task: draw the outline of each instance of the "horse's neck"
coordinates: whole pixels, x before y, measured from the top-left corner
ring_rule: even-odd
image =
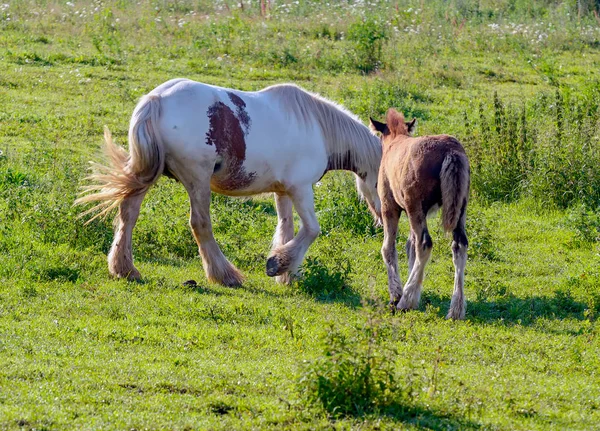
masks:
[[[333,148],[328,151],[328,170],[346,170],[351,171],[363,178],[370,174],[376,174],[380,163],[382,150],[378,138],[374,137],[369,141],[351,142],[353,141],[346,142],[344,146],[337,146],[337,148]]]

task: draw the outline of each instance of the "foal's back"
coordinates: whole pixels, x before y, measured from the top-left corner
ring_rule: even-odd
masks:
[[[389,182],[390,187],[396,201],[402,208],[406,208],[417,203],[411,202],[413,197],[425,202],[425,213],[435,205],[439,206],[443,205],[441,193],[441,171],[443,163],[447,156],[451,154],[466,156],[464,149],[457,139],[448,135],[440,135],[420,137],[415,138],[403,135],[399,135],[384,147],[381,168],[381,172]]]

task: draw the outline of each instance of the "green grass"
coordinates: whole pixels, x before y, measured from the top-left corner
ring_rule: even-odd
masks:
[[[600,348],[598,318],[600,311],[600,174],[600,97],[600,28],[593,14],[570,3],[530,2],[376,2],[376,7],[350,3],[278,2],[264,18],[257,3],[188,1],[136,3],[125,1],[63,3],[19,0],[0,7],[0,253],[0,429],[491,429],[597,429],[600,422]],[[291,286],[278,286],[263,273],[276,220],[273,200],[266,196],[244,201],[213,195],[212,212],[215,234],[225,254],[249,277],[243,288],[226,288],[207,283],[187,221],[190,209],[182,186],[163,178],[145,199],[134,235],[134,255],[144,280],[140,283],[111,280],[105,265],[112,234],[111,220],[85,224],[72,204],[87,172],[87,160],[99,158],[103,124],[109,126],[118,142],[124,145],[129,118],[138,98],[163,81],[178,76],[248,90],[290,80],[345,105],[363,119],[382,116],[390,105],[419,118],[418,133],[450,133],[462,139],[473,162],[473,189],[467,224],[470,246],[466,277],[467,319],[463,322],[445,321],[453,280],[450,241],[432,219],[434,252],[427,270],[420,311],[391,316],[383,310],[387,292],[385,269],[379,253],[383,235],[356,196],[351,175],[330,172],[315,189],[317,213],[323,232],[308,252],[307,277]],[[373,402],[333,410],[310,394],[319,373],[336,373],[349,363],[373,366],[374,381],[388,382]],[[341,378],[342,404],[362,394]],[[409,226],[403,218],[398,241],[401,257]],[[198,287],[182,285],[189,278],[198,281]],[[402,256],[403,281],[407,270]]]

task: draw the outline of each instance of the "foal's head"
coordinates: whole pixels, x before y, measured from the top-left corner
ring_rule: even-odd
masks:
[[[381,133],[382,137],[382,141],[384,144],[393,140],[398,136],[411,136],[416,126],[416,118],[409,122],[406,122],[403,114],[391,108],[387,111],[386,120],[386,124],[370,118],[370,127],[372,131]]]

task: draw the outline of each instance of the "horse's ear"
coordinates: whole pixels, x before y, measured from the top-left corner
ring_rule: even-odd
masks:
[[[416,125],[416,118],[413,118],[413,120],[407,123],[406,124],[408,133],[411,134],[414,132]]]
[[[370,117],[370,122],[369,127],[372,131],[377,132],[384,134],[388,131],[387,125],[384,123],[377,121]]]

